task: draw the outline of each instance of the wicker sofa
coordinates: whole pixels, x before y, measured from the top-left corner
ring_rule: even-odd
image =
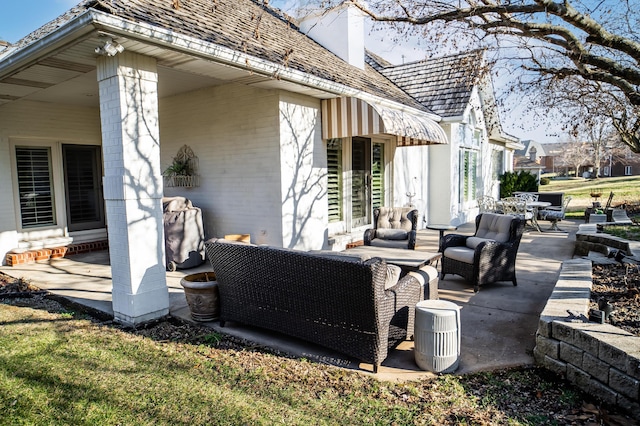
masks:
[[[327,347],[373,365],[374,373],[386,358],[390,349],[413,335],[415,304],[422,299],[424,290],[417,272],[398,278],[381,258],[364,259],[325,252],[316,253],[216,240],[210,240],[205,243],[207,255],[218,280],[220,300],[220,322],[223,327],[228,320],[275,331]]]

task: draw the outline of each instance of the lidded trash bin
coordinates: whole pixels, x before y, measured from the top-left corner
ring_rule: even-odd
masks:
[[[414,339],[414,350],[416,364],[424,370],[440,373],[449,373],[454,371],[458,368],[460,352],[460,307],[454,303],[440,300],[425,300],[416,304]]]
[[[166,197],[162,198],[163,208],[163,219],[165,242],[166,265],[169,271],[173,271],[177,268],[184,269],[192,268],[201,265],[205,259],[205,252],[204,243],[205,237],[202,213],[200,208],[193,206],[192,202],[186,198],[177,196],[178,197]]]

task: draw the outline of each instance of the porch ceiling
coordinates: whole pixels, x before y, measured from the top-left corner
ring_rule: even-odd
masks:
[[[0,79],[0,105],[21,99],[34,101],[49,102],[95,107],[99,107],[99,97],[96,73],[96,48],[104,44],[105,37],[96,31],[88,37],[49,56],[40,59]],[[128,51],[157,58],[158,67],[158,94],[161,98],[213,86],[232,83],[255,86],[267,89],[283,89],[316,97],[325,98],[330,96],[322,91],[264,76],[230,66],[160,47],[122,38],[112,37]]]

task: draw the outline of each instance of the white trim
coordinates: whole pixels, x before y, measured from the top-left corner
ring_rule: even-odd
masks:
[[[19,241],[47,238],[54,236],[68,236],[66,218],[64,191],[64,180],[62,162],[61,144],[59,141],[30,139],[13,138],[9,140],[12,181],[13,201],[16,207],[15,212],[15,223]],[[17,161],[15,152],[16,148],[21,146],[36,148],[49,148],[51,155],[51,164],[52,186],[54,209],[55,216],[53,225],[38,227],[22,228],[22,219],[20,205],[20,198],[18,186],[17,165]]]

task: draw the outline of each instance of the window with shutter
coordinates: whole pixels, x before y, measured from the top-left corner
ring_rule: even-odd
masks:
[[[492,151],[492,176],[494,180],[499,180],[499,176],[504,173],[504,155],[503,151],[497,150]]]
[[[460,181],[461,189],[460,187],[461,202],[469,202],[474,200],[476,196],[477,162],[477,152],[470,150],[463,150],[461,153],[461,177]]]
[[[43,147],[16,147],[16,165],[20,203],[21,223],[23,228],[31,228],[52,225],[56,224],[53,194],[53,182],[51,170],[51,152],[49,148]]]
[[[373,160],[371,174],[372,172],[372,206],[374,209],[384,205],[384,189],[385,191],[384,182],[384,144],[378,143],[373,143],[372,162]]]
[[[342,144],[340,139],[330,139],[327,145],[327,156],[328,184],[327,188],[328,206],[328,216],[329,222],[337,222],[343,220],[343,211],[342,207],[343,203],[342,196],[343,185],[342,172]]]

